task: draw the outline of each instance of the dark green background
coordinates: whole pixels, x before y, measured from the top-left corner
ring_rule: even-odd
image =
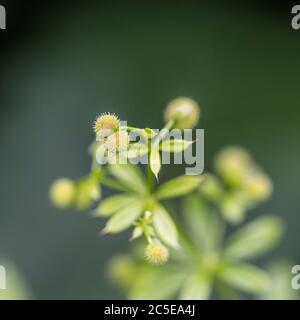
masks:
[[[247,2],[219,4],[185,2],[185,4],[123,3],[48,1],[38,4],[33,1],[9,1],[7,5],[8,17],[8,29],[0,32],[1,49],[0,54],[0,155],[0,253],[13,260],[30,284],[36,298],[119,298],[118,292],[106,281],[105,264],[113,254],[127,250],[127,235],[97,237],[105,221],[89,219],[86,214],[58,211],[48,202],[48,188],[52,181],[61,176],[76,178],[86,173],[90,166],[87,147],[93,137],[91,127],[93,119],[100,113],[106,111],[116,112],[123,120],[128,120],[132,125],[159,128],[162,124],[162,111],[168,100],[181,95],[190,96],[198,101],[202,110],[202,118],[199,127],[205,128],[205,168],[210,169],[212,156],[220,147],[230,144],[242,144],[252,152],[255,158],[273,178],[275,188],[274,197],[257,212],[279,214],[286,222],[287,231],[282,243],[270,258],[280,256],[287,257],[300,264],[299,244],[300,238],[299,170],[300,158],[299,142],[300,64],[300,31],[293,31],[290,25],[291,6],[281,6],[275,3]]]

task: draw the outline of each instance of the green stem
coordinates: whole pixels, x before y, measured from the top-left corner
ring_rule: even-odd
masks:
[[[121,130],[126,130],[126,131],[135,133],[139,136],[143,138],[146,143],[148,137],[146,132],[145,129],[138,128],[130,126],[124,127],[126,126],[122,127],[121,126]]]
[[[160,131],[157,136],[156,135],[152,144],[153,147],[158,147],[159,143],[164,140],[164,139],[169,132],[170,129],[174,126],[175,122],[175,120],[174,119],[170,119]]]
[[[147,185],[149,193],[151,194],[154,190],[155,177],[152,171],[151,172],[150,163],[150,157],[148,156],[147,173]]]
[[[147,226],[145,227],[144,225],[143,230],[144,234],[148,243],[151,244],[152,243],[152,239],[149,233]]]

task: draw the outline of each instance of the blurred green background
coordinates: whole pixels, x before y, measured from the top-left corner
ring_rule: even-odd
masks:
[[[264,4],[258,1],[220,4],[195,2],[176,3],[102,3],[98,1],[43,1],[10,1],[5,2],[8,18],[6,31],[0,31],[0,143],[1,147],[0,186],[1,201],[0,218],[0,256],[10,258],[27,281],[34,297],[42,299],[55,299],[121,298],[117,290],[111,286],[105,275],[105,263],[116,253],[127,250],[127,234],[99,237],[98,233],[105,221],[89,219],[85,214],[73,212],[61,212],[51,206],[48,199],[48,188],[53,180],[61,176],[77,178],[89,171],[90,163],[87,148],[93,137],[91,127],[93,119],[101,112],[114,112],[134,126],[160,128],[162,124],[162,111],[166,103],[173,98],[182,95],[189,96],[198,101],[202,109],[202,117],[199,127],[205,129],[205,169],[210,169],[212,156],[220,147],[230,144],[241,144],[248,148],[274,181],[275,191],[272,199],[259,208],[259,213],[272,213],[280,215],[285,221],[287,229],[283,242],[267,259],[284,256],[299,264],[300,258],[299,244],[300,240],[299,164],[300,160],[299,140],[300,100],[299,72],[300,32],[291,29],[291,6],[268,2]],[[162,180],[171,172],[162,175]]]

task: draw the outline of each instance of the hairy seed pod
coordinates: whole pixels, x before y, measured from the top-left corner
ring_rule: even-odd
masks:
[[[240,147],[236,146],[231,146],[225,148],[218,153],[215,159],[215,166],[216,170],[229,184],[237,186],[243,184],[245,180],[247,175],[251,172],[256,169],[255,164],[252,159],[249,153],[244,149]]]
[[[145,254],[146,260],[152,264],[158,265],[163,264],[168,260],[169,253],[168,248],[163,245],[159,242],[151,242],[145,249]]]
[[[96,139],[97,141],[101,141],[106,138],[111,134],[116,131],[119,130],[120,125],[120,121],[118,117],[116,115],[108,113],[104,113],[97,117],[94,123],[93,128],[96,135]]]

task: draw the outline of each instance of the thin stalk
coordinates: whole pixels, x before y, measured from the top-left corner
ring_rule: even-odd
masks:
[[[157,136],[156,135],[152,144],[153,147],[158,147],[158,146],[161,140],[162,142],[166,136],[169,132],[170,129],[174,126],[175,122],[175,120],[174,119],[170,119],[160,131]]]
[[[151,244],[152,242],[152,238],[149,233],[147,226],[144,226],[143,229],[144,234],[148,243]]]
[[[155,176],[154,175],[152,171],[151,170],[149,162],[150,162],[150,157],[148,156],[147,173],[147,187],[150,194],[154,191]]]

